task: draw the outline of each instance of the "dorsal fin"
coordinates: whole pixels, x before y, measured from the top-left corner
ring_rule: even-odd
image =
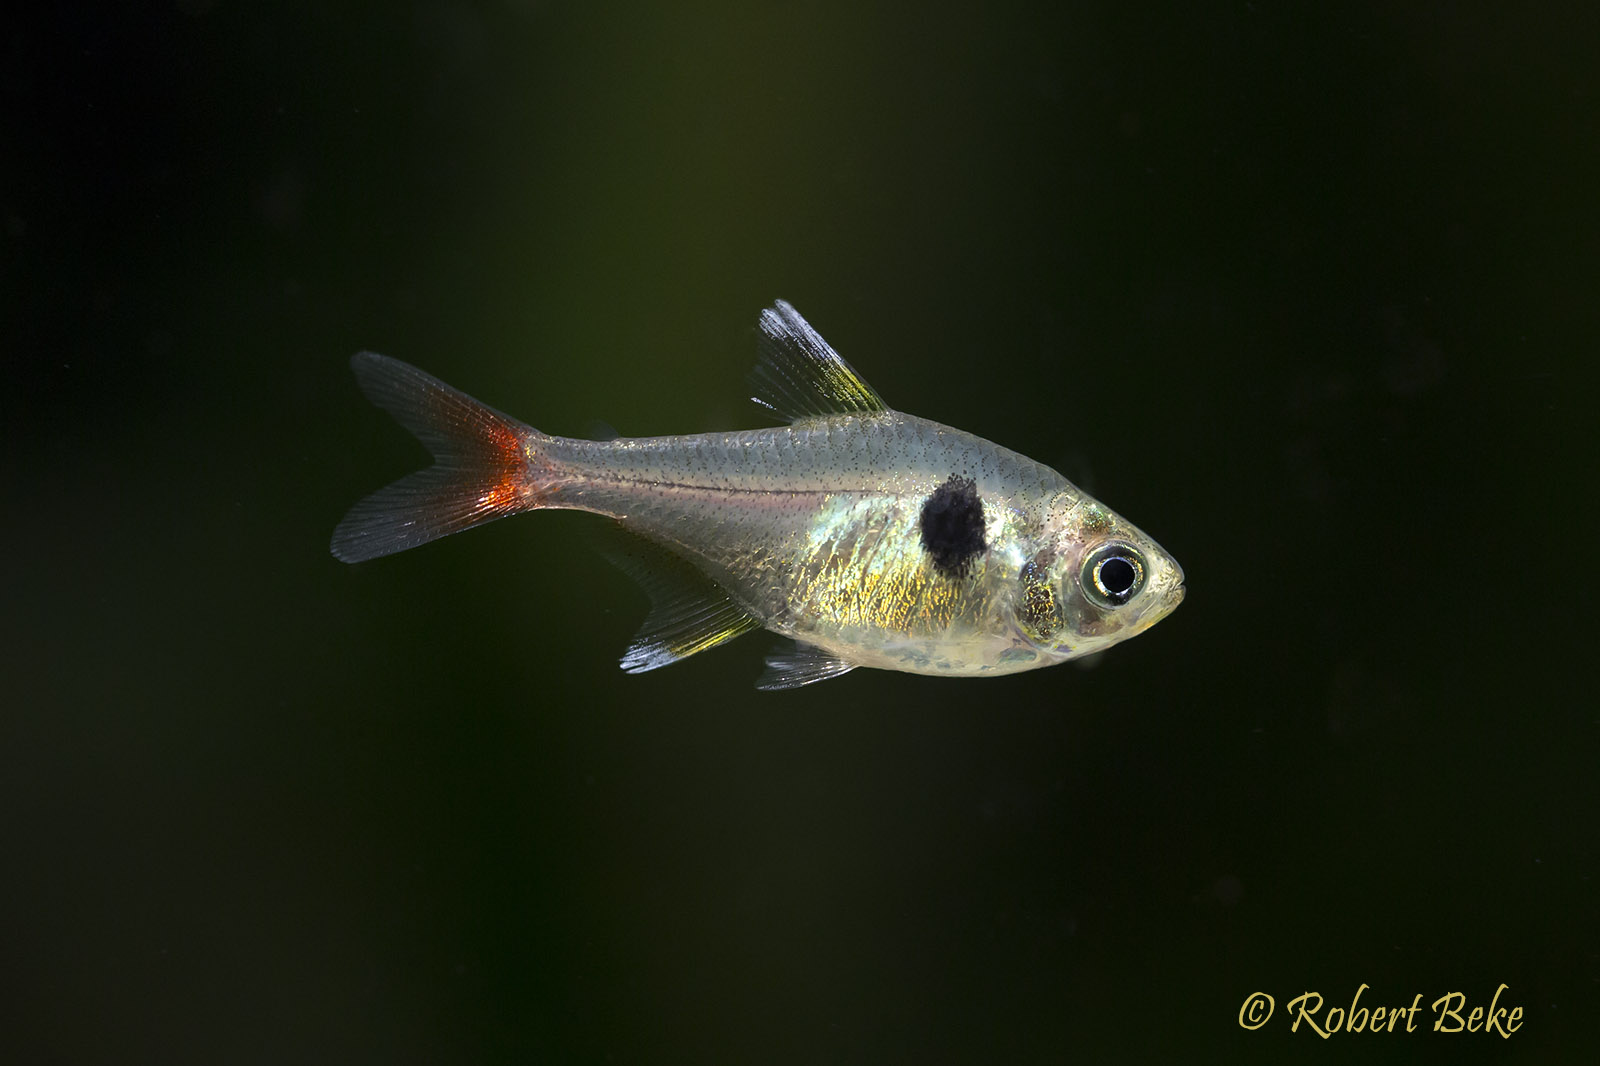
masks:
[[[760,320],[759,360],[750,377],[756,393],[751,399],[792,421],[841,413],[863,413],[889,410],[883,400],[837,352],[786,301],[778,300],[773,307],[763,311]]]

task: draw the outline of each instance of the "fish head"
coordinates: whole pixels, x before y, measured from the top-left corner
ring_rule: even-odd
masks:
[[[1175,609],[1185,596],[1184,575],[1176,560],[1155,541],[1125,519],[1084,495],[1064,494],[1049,507],[1043,529],[1029,546],[1031,552],[1020,565],[1014,610],[1016,625],[1026,639],[1045,654],[1060,661],[1090,655],[1143,632]]]

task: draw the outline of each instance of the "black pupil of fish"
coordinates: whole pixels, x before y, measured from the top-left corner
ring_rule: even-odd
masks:
[[[1136,578],[1136,570],[1132,563],[1122,557],[1113,557],[1101,562],[1098,576],[1101,585],[1108,594],[1118,597],[1127,595],[1134,585]]]

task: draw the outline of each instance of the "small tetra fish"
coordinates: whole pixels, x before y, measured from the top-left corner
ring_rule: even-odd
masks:
[[[893,410],[789,305],[782,301],[762,313],[755,401],[791,421],[780,428],[598,441],[550,436],[507,417],[403,362],[365,351],[351,360],[362,389],[428,446],[436,462],[357,503],[333,534],[331,552],[348,563],[386,555],[501,517],[547,507],[600,513],[670,553],[659,567],[630,566],[652,597],[653,607],[620,664],[629,672],[650,671],[762,627],[795,640],[794,648],[770,656],[758,688],[794,688],[866,666],[944,676],[995,676],[1083,657],[1140,633],[1172,611],[1185,596],[1180,566],[1149,537],[1048,467],[968,433]]]

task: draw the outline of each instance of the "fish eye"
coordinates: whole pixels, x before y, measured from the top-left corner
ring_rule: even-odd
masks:
[[[1095,549],[1085,561],[1080,582],[1085,593],[1090,600],[1103,607],[1118,607],[1128,602],[1143,586],[1145,579],[1145,569],[1143,557],[1136,549],[1124,543],[1110,543]]]

